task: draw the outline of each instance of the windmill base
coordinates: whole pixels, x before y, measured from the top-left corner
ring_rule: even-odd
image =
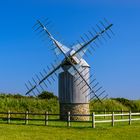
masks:
[[[69,111],[71,114],[78,114],[82,115],[89,114],[89,104],[87,103],[60,103],[60,120],[67,120],[67,115]],[[70,118],[71,120],[84,121],[89,121],[89,116],[71,116]]]

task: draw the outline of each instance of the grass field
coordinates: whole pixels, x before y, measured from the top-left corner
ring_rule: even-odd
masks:
[[[134,122],[131,126],[125,123],[126,124],[116,125],[115,127],[107,126],[99,126],[95,129],[91,128],[77,127],[72,128],[68,128],[64,126],[60,127],[52,126],[45,126],[27,125],[23,125],[9,124],[11,125],[5,124],[0,124],[0,140],[140,140],[140,123],[138,123]]]
[[[128,125],[128,122],[124,122],[116,123],[115,121],[115,126],[113,127],[112,128],[111,123],[101,124],[97,124],[95,129],[91,128],[91,122],[89,123],[71,123],[72,128],[71,126],[70,128],[66,127],[67,126],[67,122],[59,122],[49,121],[49,126],[44,126],[44,120],[42,121],[29,121],[29,125],[25,125],[24,126],[25,122],[24,120],[20,121],[15,120],[11,120],[11,124],[5,124],[7,123],[7,119],[0,119],[0,140],[140,140],[140,121],[136,121],[132,122],[132,125]],[[12,112],[26,112],[24,111],[28,110],[31,112],[41,113],[47,111],[49,111],[49,113],[59,113],[59,105],[58,100],[54,99],[47,100],[43,100],[34,98],[29,98],[25,97],[19,98],[9,97],[5,95],[1,95],[0,98],[0,112],[6,112],[9,110]],[[98,101],[95,105],[92,101],[90,104],[90,111],[93,112],[93,108],[95,110],[103,110],[105,109],[109,111],[118,110],[122,111],[120,110],[122,109],[125,111],[131,110],[135,110],[136,112],[140,110],[140,100],[136,101],[130,101],[126,100],[125,102],[119,102],[115,100],[108,99],[103,102],[103,104],[98,103]],[[11,114],[11,118],[18,117],[24,118],[26,114],[20,115]],[[29,115],[29,118],[34,118],[38,117],[40,119],[44,119],[44,116],[33,116]],[[4,117],[7,118],[7,114],[3,115],[1,113],[0,117]],[[106,119],[110,119],[107,116]],[[96,114],[97,114],[101,112],[97,112]],[[120,117],[119,115],[119,119],[121,119]],[[53,119],[57,119],[55,118],[53,117]],[[125,117],[122,118],[126,118],[126,115]],[[96,118],[99,119],[101,118]]]

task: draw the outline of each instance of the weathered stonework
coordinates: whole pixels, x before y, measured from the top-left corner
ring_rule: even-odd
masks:
[[[69,111],[71,114],[83,114],[81,115],[85,114],[89,114],[89,104],[87,103],[60,103],[60,119],[63,120],[67,120],[67,115]],[[90,120],[89,119],[89,116],[71,116],[71,120],[86,121]]]

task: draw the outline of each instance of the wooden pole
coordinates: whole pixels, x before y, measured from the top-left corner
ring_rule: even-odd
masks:
[[[129,125],[131,125],[131,111],[129,111]]]
[[[45,112],[45,126],[49,125],[48,124],[48,112]]]
[[[112,125],[114,128],[114,112],[112,112]]]
[[[121,119],[123,119],[123,109],[121,109]]]
[[[68,112],[67,117],[67,125],[69,128],[71,124],[70,123],[70,112]]]
[[[25,123],[27,126],[28,122],[28,119],[29,111],[26,111],[25,114]]]
[[[7,117],[7,123],[10,124],[10,119],[11,117],[10,110],[8,110]]]
[[[95,113],[93,111],[92,116],[92,128],[95,128]]]
[[[106,109],[104,109],[104,114],[106,115]],[[104,120],[106,117],[106,116],[104,116]]]

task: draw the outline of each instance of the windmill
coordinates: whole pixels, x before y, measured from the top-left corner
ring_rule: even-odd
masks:
[[[37,94],[44,90],[45,87],[48,87],[48,84],[51,84],[55,80],[54,76],[58,77],[58,82],[60,110],[60,119],[66,119],[66,115],[68,111],[69,111],[75,114],[88,114],[89,112],[89,101],[95,99],[95,101],[103,102],[102,101],[103,99],[107,97],[104,90],[99,86],[99,82],[97,82],[94,76],[90,74],[90,67],[89,65],[83,57],[85,54],[87,57],[87,52],[91,54],[95,49],[98,45],[97,41],[102,41],[99,39],[104,38],[105,40],[105,36],[111,38],[110,34],[109,33],[110,31],[113,35],[114,34],[110,28],[114,25],[109,23],[105,18],[104,22],[100,21],[100,25],[96,25],[97,29],[93,28],[92,27],[92,31],[88,31],[88,35],[84,33],[84,37],[80,37],[81,41],[77,41],[75,45],[70,46],[72,47],[68,47],[57,40],[54,37],[49,31],[48,28],[48,23],[47,24],[42,24],[44,23],[37,19],[37,23],[33,26],[36,29],[34,30],[39,32],[39,34],[47,35],[47,37],[52,43],[54,48],[52,49],[56,52],[56,56],[59,57],[59,54],[63,56],[61,60],[55,64],[51,64],[51,67],[48,67],[48,70],[43,69],[43,72],[41,72],[34,78],[32,78],[32,82],[28,80],[28,84],[25,84],[27,88],[26,96],[27,95],[31,93],[36,96],[36,94]],[[75,120],[87,120],[90,118],[88,117],[79,117],[73,116],[72,119]]]

